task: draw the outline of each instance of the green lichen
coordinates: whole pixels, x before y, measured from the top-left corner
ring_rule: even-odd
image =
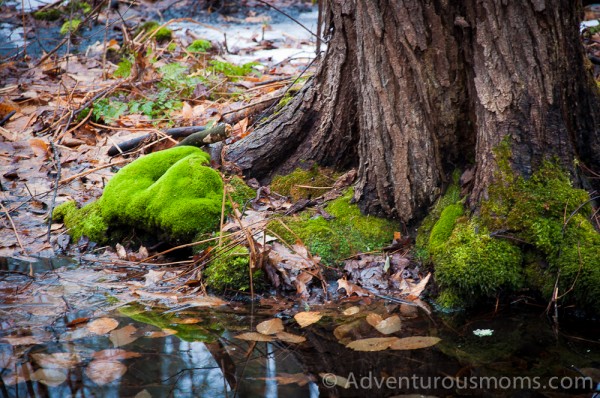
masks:
[[[199,234],[214,231],[219,226],[222,204],[223,184],[219,173],[207,166],[210,156],[197,147],[181,146],[158,152],[142,157],[121,169],[108,183],[101,198],[96,202],[76,211],[73,204],[58,207],[53,214],[56,219],[63,218],[73,237],[85,235],[98,242],[104,242],[108,239],[105,233],[107,228],[133,227],[147,232],[167,234],[170,240],[190,241]]]
[[[325,264],[335,265],[345,258],[358,253],[376,250],[389,244],[397,227],[395,222],[381,218],[361,214],[357,205],[351,203],[354,191],[350,189],[341,197],[329,203],[324,210],[335,218],[328,220],[320,216],[313,217],[311,211],[305,211],[298,215],[287,217],[272,221],[268,225],[268,229],[289,243],[294,243],[298,238],[307,246],[311,253],[318,255]]]
[[[250,291],[250,282],[249,271],[250,263],[249,250],[241,246],[237,246],[232,249],[218,255],[209,265],[203,273],[205,284],[210,288],[219,291],[229,290],[246,291]],[[261,291],[266,285],[264,273],[262,270],[256,270],[253,274],[252,283],[254,291]]]
[[[339,174],[330,169],[317,167],[316,165],[308,170],[299,168],[287,175],[274,177],[271,186],[272,190],[282,195],[291,197],[293,201],[304,199],[316,198],[329,190],[339,176]]]
[[[67,228],[70,236],[77,242],[83,236],[87,236],[91,241],[100,242],[106,240],[106,233],[108,229],[108,225],[102,216],[100,207],[97,201],[78,209],[74,201],[68,201],[56,207],[53,213],[53,219],[58,222],[63,222]]]

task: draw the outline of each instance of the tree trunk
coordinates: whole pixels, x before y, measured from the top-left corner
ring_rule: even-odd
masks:
[[[327,50],[314,77],[286,108],[253,134],[229,147],[225,158],[237,165],[243,173],[267,181],[274,175],[288,172],[299,165],[317,164],[342,168],[357,166],[359,172],[354,197],[365,212],[397,217],[407,222],[418,218],[443,190],[448,176],[455,168],[475,164],[475,176],[471,197],[474,206],[484,197],[497,167],[493,150],[502,140],[509,139],[513,153],[511,161],[515,171],[527,177],[545,159],[553,157],[574,174],[576,158],[592,169],[600,170],[600,121],[598,115],[598,89],[585,65],[583,49],[579,40],[579,4],[567,0],[551,5],[541,0],[522,1],[472,0],[461,2],[412,0],[327,0],[325,4],[325,30],[330,38]]]

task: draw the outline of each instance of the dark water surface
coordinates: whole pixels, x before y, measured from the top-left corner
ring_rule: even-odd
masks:
[[[72,260],[2,259],[0,265],[0,397],[234,397],[383,397],[419,394],[427,396],[592,397],[600,374],[600,324],[592,321],[563,320],[555,330],[540,308],[515,307],[498,314],[471,315],[434,313],[431,317],[419,309],[380,301],[356,300],[310,308],[300,303],[269,298],[253,305],[234,303],[218,307],[192,308],[171,312],[164,306],[151,306],[137,302],[117,303],[118,278],[105,271],[100,278],[86,267],[77,268]],[[368,324],[365,317],[372,313],[385,317],[398,314],[403,326],[393,337],[434,336],[442,340],[430,348],[360,352],[346,348],[343,343],[366,338],[385,337]],[[256,324],[276,317],[282,319],[286,332],[307,338],[303,343],[244,341],[234,336],[256,330]],[[309,309],[325,315],[316,323],[301,329],[292,315]],[[91,331],[93,322],[113,322],[112,331]],[[350,307],[359,307],[354,315],[341,314]]]

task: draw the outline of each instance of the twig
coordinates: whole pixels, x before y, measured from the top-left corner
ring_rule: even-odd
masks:
[[[53,194],[49,210],[48,222],[47,235],[47,240],[50,244],[51,232],[51,228],[53,217],[53,212],[57,195],[57,193],[60,181],[61,174],[60,155],[57,148],[51,140],[50,144],[52,148],[57,173],[56,175],[54,187]]]
[[[0,206],[2,210],[6,215],[10,223],[16,237],[18,243],[22,251],[25,253],[25,250],[21,240],[14,223],[8,211],[2,202],[0,200]]]
[[[256,0],[259,2],[271,8],[285,16],[300,26],[309,33],[313,36],[317,38],[317,40],[322,40],[323,42],[327,43],[327,39],[321,38],[296,19],[294,18],[290,15],[276,7],[270,4],[263,0]]]
[[[113,163],[107,164],[93,168],[64,179],[61,180],[57,183],[60,185],[67,184],[76,179],[92,173],[109,167],[116,166],[127,163],[130,161],[127,159]]]

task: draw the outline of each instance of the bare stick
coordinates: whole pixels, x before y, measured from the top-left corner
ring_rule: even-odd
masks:
[[[21,240],[14,223],[8,211],[5,207],[1,201],[0,202],[0,206],[6,215],[10,223],[16,237],[18,243],[22,251],[25,253],[25,250]]]

